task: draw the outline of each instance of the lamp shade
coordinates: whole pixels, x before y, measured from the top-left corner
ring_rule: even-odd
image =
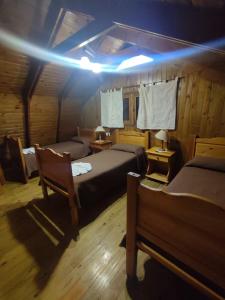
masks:
[[[155,138],[156,138],[162,141],[167,142],[168,138],[167,137],[167,131],[165,130],[161,130],[155,134]]]
[[[98,133],[105,132],[105,130],[102,126],[98,126],[95,130],[95,132],[100,132]]]

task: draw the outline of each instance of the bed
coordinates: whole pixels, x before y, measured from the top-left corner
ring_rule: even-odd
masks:
[[[47,186],[55,191],[60,193],[68,198],[70,207],[72,222],[72,226],[77,227],[79,220],[79,209],[84,206],[86,202],[93,201],[104,195],[112,193],[116,189],[126,185],[126,176],[129,171],[141,171],[145,172],[146,168],[146,163],[145,150],[149,145],[149,136],[148,132],[144,133],[133,131],[120,131],[117,134],[117,140],[120,144],[114,145],[111,149],[102,151],[98,153],[76,161],[76,164],[80,162],[85,163],[90,163],[92,167],[91,172],[78,176],[72,176],[72,166],[70,156],[67,152],[61,155],[50,149],[44,149],[35,144],[36,155],[44,198],[48,198],[47,191]]]
[[[213,299],[225,299],[225,183],[225,137],[208,139],[197,138],[195,142],[194,159],[185,165],[169,185],[161,190],[152,189],[141,183],[139,174],[128,174],[127,211],[126,260],[126,270],[128,279],[135,279],[136,275],[137,253],[138,249],[145,252],[185,280],[206,294]]]
[[[23,149],[21,141],[19,137],[6,136],[5,139],[6,148],[8,149],[9,154],[12,164],[13,168],[13,172],[17,174],[18,181],[20,181],[24,183],[28,183],[28,179],[32,174],[32,173],[38,170],[36,161],[35,152],[33,147],[29,148]],[[78,128],[77,132],[79,132],[77,136],[73,137],[68,141],[60,142],[55,144],[44,146],[46,148],[50,148],[57,152],[61,153],[65,152],[69,152],[71,156],[71,160],[78,159],[88,155],[91,151],[89,146],[89,142],[95,139],[94,130],[90,129],[82,129]]]

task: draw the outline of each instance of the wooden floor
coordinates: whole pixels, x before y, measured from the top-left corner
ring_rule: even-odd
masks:
[[[41,189],[38,185],[38,179],[34,178],[26,185],[14,183],[7,183],[4,187],[4,194],[0,195],[0,299],[18,300],[23,299],[112,299],[166,299],[180,300],[187,299],[204,299],[176,277],[144,254],[139,252],[138,263],[138,271],[139,283],[131,286],[126,284],[125,265],[125,249],[119,245],[125,233],[126,213],[126,195],[108,200],[92,207],[82,213],[79,240],[75,241],[70,237],[70,216],[66,200],[61,198],[57,195],[52,194],[48,203],[42,199]]]

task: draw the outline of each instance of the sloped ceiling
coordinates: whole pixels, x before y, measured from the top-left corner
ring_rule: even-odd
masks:
[[[162,53],[168,51],[180,49],[192,46],[189,44],[180,42],[174,39],[166,38],[144,30],[124,26],[120,26],[106,35],[101,37],[93,42],[89,43],[87,47],[80,50],[71,50],[64,54],[71,57],[79,57],[85,54],[86,51],[92,52],[93,59],[100,60],[112,55],[121,55],[121,51],[129,51],[135,53],[139,49],[147,50],[151,53]],[[50,4],[50,0],[9,0],[5,1],[0,1],[0,26],[10,31],[24,39],[38,44],[42,33],[45,19]],[[25,55],[7,49],[1,46],[0,53],[0,92],[9,93],[20,93],[23,88],[30,64],[30,58]],[[64,87],[72,73],[71,69],[65,68],[58,66],[47,64],[41,76],[34,93],[46,95],[58,95]],[[62,24],[53,42],[53,46],[57,45],[67,38],[81,29],[94,20],[94,17],[89,14],[76,10],[71,11],[69,9],[65,14]],[[201,9],[207,9],[207,14],[211,8],[218,10],[225,8],[225,1],[219,0],[212,1],[208,0],[140,0],[139,3],[153,3],[158,2],[169,3],[172,7],[176,4],[182,5],[186,7],[198,7]],[[204,52],[204,55],[188,58],[193,62],[197,61],[211,67],[216,68],[221,71],[225,70],[224,52],[209,52]],[[68,1],[62,3],[75,3],[80,1]],[[108,0],[107,3],[114,2]],[[129,3],[138,1],[128,1]],[[123,0],[123,3],[127,1]]]

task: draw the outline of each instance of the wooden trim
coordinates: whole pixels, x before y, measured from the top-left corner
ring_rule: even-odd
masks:
[[[194,157],[195,156],[203,156],[207,157],[224,158],[225,160],[225,137],[217,137],[213,138],[196,138],[195,143]]]
[[[113,22],[106,19],[102,20],[101,18],[101,20],[97,20],[93,21],[87,25],[79,31],[73,34],[59,44],[54,47],[53,50],[57,52],[64,53],[72,49],[76,49],[81,48],[97,39],[111,31],[113,29],[117,27],[117,25],[113,24]]]

